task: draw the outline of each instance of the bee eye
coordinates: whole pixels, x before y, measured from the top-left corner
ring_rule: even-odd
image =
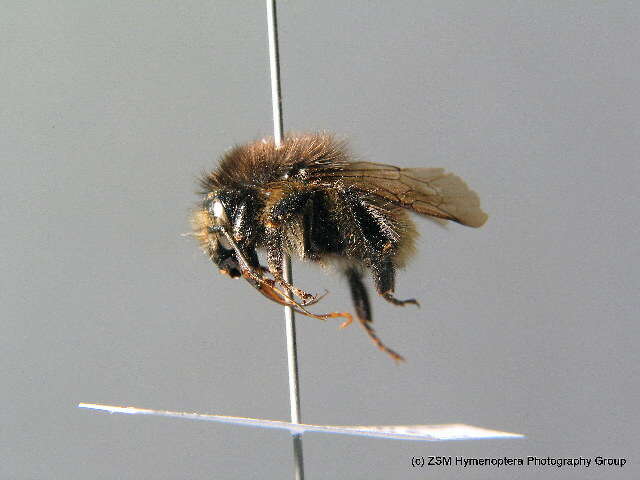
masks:
[[[228,224],[229,222],[229,218],[225,206],[222,202],[217,196],[210,199],[206,209],[217,225]]]
[[[224,207],[220,201],[219,199],[215,199],[212,204],[211,211],[213,213],[214,217],[218,219],[222,219],[223,216],[225,216],[225,212]]]

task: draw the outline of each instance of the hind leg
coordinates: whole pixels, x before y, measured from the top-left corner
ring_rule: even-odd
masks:
[[[357,316],[365,321],[370,322],[372,321],[372,317],[368,293],[362,279],[361,273],[354,269],[349,269],[346,273],[347,280],[348,280],[353,302]]]
[[[409,304],[419,305],[418,301],[414,299],[399,300],[393,295],[395,284],[395,268],[390,259],[387,258],[371,265],[374,282],[377,292],[381,296],[387,301],[398,306],[403,306]]]
[[[404,361],[404,358],[396,352],[385,345],[376,334],[371,325],[372,319],[368,293],[362,279],[360,272],[355,269],[350,269],[345,272],[349,285],[353,302],[358,320],[361,324],[370,338],[378,348],[392,357],[396,362]],[[349,319],[340,326],[343,328],[349,325],[353,320]]]

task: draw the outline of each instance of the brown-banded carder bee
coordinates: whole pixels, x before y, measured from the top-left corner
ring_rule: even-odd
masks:
[[[327,134],[289,134],[278,148],[271,138],[235,147],[224,155],[217,169],[201,177],[202,202],[192,216],[194,233],[202,248],[221,272],[233,278],[242,277],[270,300],[290,306],[299,313],[319,319],[344,318],[343,326],[350,324],[353,316],[346,312],[319,314],[308,311],[320,298],[284,281],[282,263],[284,255],[326,266],[333,266],[345,276],[352,296],[356,317],[376,345],[396,360],[402,360],[401,356],[383,344],[373,330],[370,302],[363,279],[364,273],[370,273],[377,293],[393,305],[418,304],[414,299],[401,300],[394,296],[395,271],[406,265],[413,252],[417,232],[409,213],[414,212],[442,223],[450,220],[470,227],[481,227],[488,217],[481,209],[478,196],[458,177],[439,168],[406,168],[354,160],[344,143]],[[266,251],[266,267],[260,263],[257,250]]]

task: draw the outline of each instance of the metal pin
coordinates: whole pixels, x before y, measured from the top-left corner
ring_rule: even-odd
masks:
[[[276,0],[266,0],[269,47],[269,56],[272,98],[272,106],[274,130],[274,141],[277,148],[281,147],[283,140],[283,128],[282,101],[280,79],[279,56],[276,8]],[[292,306],[284,306],[288,366],[291,419],[293,424],[301,423],[300,408],[299,383],[295,321],[294,312]],[[294,460],[294,479],[304,480],[303,454],[301,433],[292,433]],[[290,257],[285,254],[282,264],[284,281],[292,285],[292,271]],[[291,292],[284,291],[291,296]]]

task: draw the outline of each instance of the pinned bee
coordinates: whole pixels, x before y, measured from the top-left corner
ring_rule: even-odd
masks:
[[[352,314],[345,312],[315,314],[308,310],[321,299],[287,282],[283,279],[282,262],[284,255],[323,265],[334,265],[345,276],[349,285],[357,319],[377,346],[396,360],[403,360],[400,355],[382,343],[371,326],[372,318],[369,298],[363,279],[365,272],[371,273],[377,294],[394,305],[419,304],[415,299],[400,300],[394,296],[395,271],[406,264],[413,252],[417,232],[409,214],[410,210],[440,222],[452,221],[472,227],[481,227],[488,217],[481,209],[478,196],[458,177],[439,168],[404,168],[352,159],[345,145],[326,134],[289,135],[278,149],[272,140],[264,140],[233,148],[224,155],[217,169],[201,178],[203,201],[192,217],[194,233],[204,251],[222,273],[234,278],[243,277],[264,296],[277,303],[290,306],[299,313],[318,319],[344,318],[343,327],[352,323]],[[260,265],[257,250],[266,251],[266,266]]]

